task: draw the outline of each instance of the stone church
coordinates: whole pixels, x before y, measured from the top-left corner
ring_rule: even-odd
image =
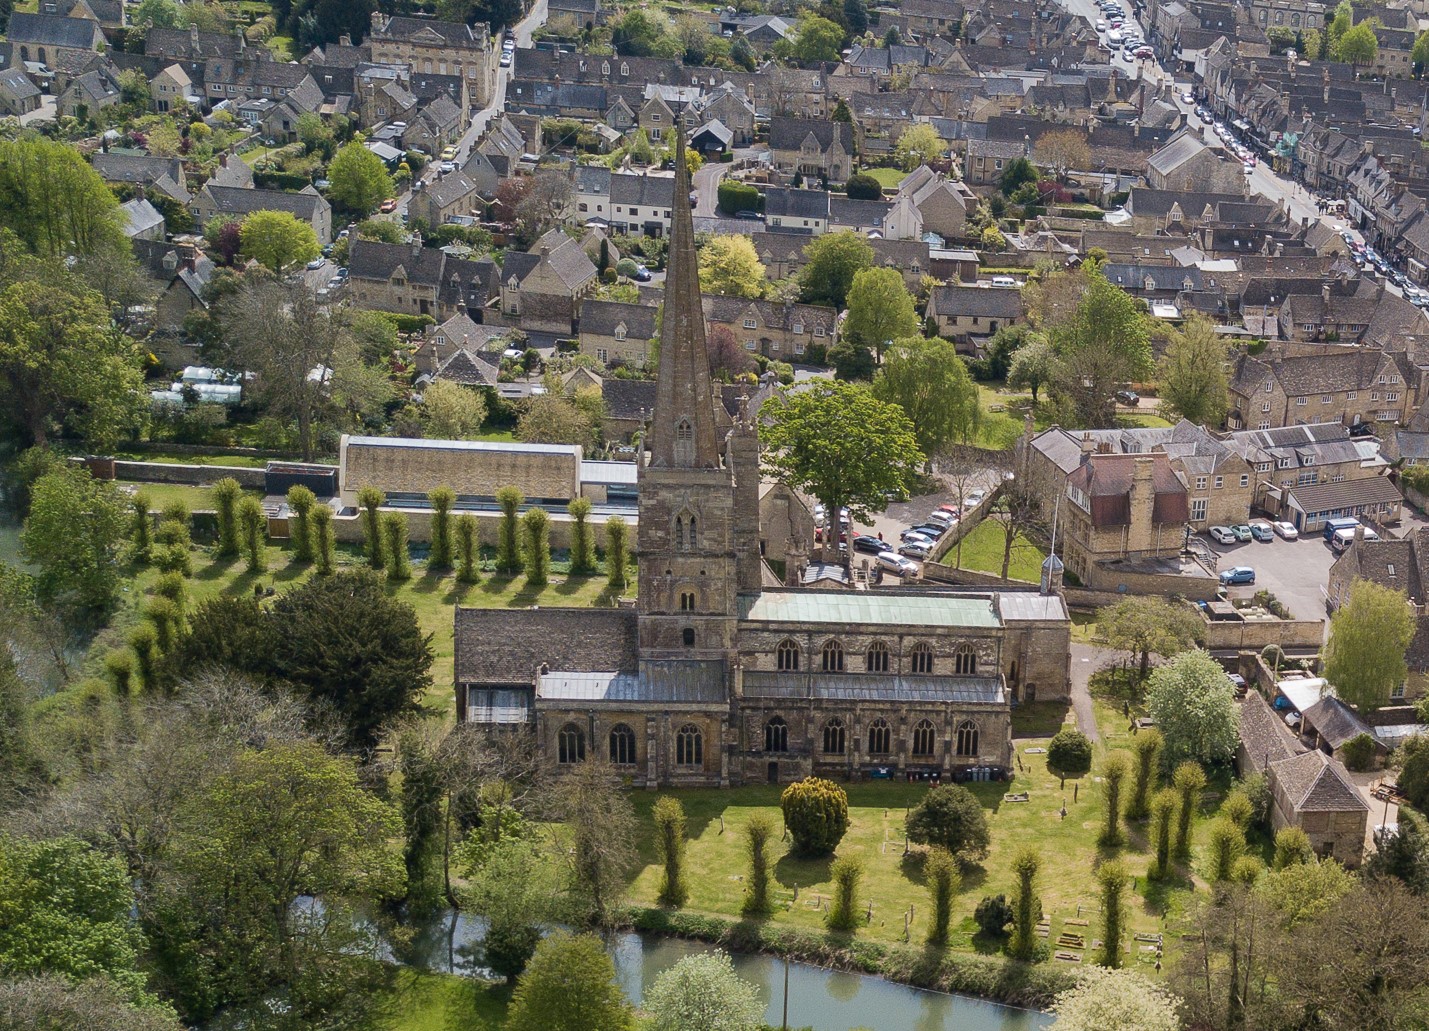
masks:
[[[945,590],[923,587],[832,589],[782,587],[760,555],[759,427],[747,408],[731,416],[711,386],[689,206],[676,204],[673,213],[655,407],[638,473],[637,598],[633,608],[509,610],[456,608],[455,617],[455,691],[458,718],[500,729],[531,728],[546,762],[556,768],[594,757],[610,761],[641,786],[712,786],[797,780],[811,773],[838,778],[999,776],[1013,764],[1009,714],[1016,701],[1065,699],[1069,692],[1070,620],[1054,573],[1041,590]],[[673,196],[684,197],[691,188],[680,140]]]

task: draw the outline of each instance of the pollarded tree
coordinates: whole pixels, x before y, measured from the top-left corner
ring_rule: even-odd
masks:
[[[785,787],[781,797],[781,806],[785,824],[792,838],[794,851],[805,856],[832,855],[848,828],[848,803],[846,791],[833,782],[815,777],[809,777]]]
[[[1156,788],[1160,772],[1160,758],[1165,739],[1155,727],[1138,733],[1131,744],[1134,757],[1132,791],[1127,803],[1126,814],[1128,820],[1144,820],[1149,813],[1149,798]]]
[[[567,510],[572,518],[570,555],[571,561],[571,573],[577,575],[587,575],[593,573],[596,567],[596,557],[593,533],[589,520],[592,507],[590,500],[584,497],[576,497],[568,503]]]
[[[239,544],[236,514],[236,506],[242,495],[242,488],[236,480],[229,476],[216,481],[211,489],[215,505],[218,528],[218,543],[216,553],[218,557],[235,557],[239,551]]]
[[[292,525],[289,532],[293,547],[295,562],[312,562],[314,552],[310,524],[311,514],[316,503],[316,497],[310,489],[298,483],[288,489],[286,498],[293,517]]]
[[[878,356],[895,340],[916,336],[919,324],[913,301],[898,270],[889,268],[866,268],[855,274],[847,296],[848,311],[842,333],[852,344],[873,349]]]
[[[1098,844],[1104,847],[1115,848],[1123,843],[1124,837],[1121,827],[1121,800],[1125,782],[1130,773],[1131,764],[1125,752],[1117,751],[1108,756],[1103,767],[1103,782],[1104,800],[1103,827],[1098,839]]]
[[[976,433],[981,413],[977,388],[952,344],[940,338],[926,339],[917,336],[898,339],[888,351],[873,384],[874,395],[881,400],[899,405],[910,420],[918,446],[927,457],[939,453],[954,442],[965,442]]]
[[[1218,427],[1224,420],[1229,407],[1228,340],[1218,333],[1210,320],[1195,313],[1178,329],[1173,332],[1159,367],[1159,391],[1163,416],[1172,420],[1182,418],[1197,424]]]
[[[549,518],[545,510],[533,505],[522,517],[523,547],[527,584],[531,586],[545,586],[549,581],[550,559]]]
[[[1174,851],[1176,856],[1186,858],[1190,856],[1191,827],[1200,802],[1200,794],[1206,783],[1204,770],[1198,762],[1186,761],[1177,766],[1173,776],[1173,787],[1178,796],[1176,833]]]
[[[1311,842],[1302,827],[1286,826],[1277,831],[1275,835],[1272,868],[1278,871],[1297,864],[1309,864],[1317,861]]]
[[[632,1031],[635,1017],[615,978],[615,969],[602,941],[593,935],[572,936],[564,932],[556,932],[539,943],[513,995],[506,1026],[511,1031]]]
[[[744,298],[757,298],[762,296],[767,282],[766,270],[759,258],[749,237],[742,234],[716,236],[701,248],[699,254],[699,274],[701,288],[704,292]]]
[[[383,548],[386,554],[386,570],[389,581],[396,582],[404,581],[411,578],[411,567],[409,555],[408,527],[405,512],[383,512],[380,522]]]
[[[1238,745],[1238,713],[1232,685],[1220,665],[1205,652],[1197,650],[1182,653],[1153,672],[1147,696],[1148,709],[1165,740],[1164,762],[1169,766],[1189,760],[1211,765],[1229,761]]]
[[[840,382],[819,382],[806,390],[779,394],[764,404],[760,417],[766,420],[763,435],[765,471],[818,499],[829,513],[848,507],[853,518],[865,522],[872,513],[886,509],[888,496],[908,496],[924,459],[907,417],[898,406],[879,401],[866,387]]]
[[[1150,836],[1154,846],[1154,858],[1147,875],[1154,879],[1160,879],[1166,876],[1170,869],[1171,851],[1171,826],[1178,805],[1177,792],[1172,788],[1164,788],[1155,794],[1150,803],[1151,823],[1151,832]]]
[[[864,871],[862,860],[855,856],[845,855],[837,858],[831,866],[830,873],[833,884],[831,900],[825,923],[831,930],[839,932],[853,932],[859,924],[858,903],[858,890]]]
[[[1324,653],[1324,674],[1341,700],[1366,713],[1387,704],[1393,689],[1403,684],[1408,674],[1406,651],[1415,633],[1415,616],[1404,593],[1360,578],[1352,584],[1348,599],[1335,611],[1330,624],[1330,638]]]
[[[328,193],[329,197],[336,206],[355,216],[365,216],[374,211],[383,200],[394,194],[393,181],[380,157],[358,141],[353,141],[340,148],[329,166],[328,175],[331,184]]]
[[[660,885],[659,898],[661,905],[677,908],[683,905],[689,895],[684,870],[686,843],[686,822],[683,808],[678,799],[670,796],[662,796],[654,805],[652,815],[656,830],[656,843],[663,869]]]
[[[1130,877],[1124,864],[1119,860],[1110,860],[1099,865],[1096,875],[1101,888],[1101,900],[1103,920],[1103,946],[1099,961],[1103,966],[1114,969],[1120,967],[1122,962],[1122,939],[1125,928],[1126,915],[1124,910],[1125,892]]]
[[[775,827],[772,820],[767,814],[756,811],[750,817],[745,828],[745,850],[750,865],[741,911],[742,915],[751,917],[766,916],[773,910],[769,896],[770,870],[773,864],[772,845]]]
[[[496,570],[499,574],[514,575],[522,570],[522,564],[518,510],[525,500],[519,488],[508,486],[497,490],[496,499],[502,510]]]
[[[987,855],[990,839],[984,809],[974,794],[961,784],[946,784],[932,788],[912,810],[905,823],[910,841],[944,848],[966,864],[975,864]]]
[[[332,575],[334,564],[334,540],[332,526],[333,513],[331,508],[325,505],[319,505],[313,510],[312,543],[316,571],[319,576]]]
[[[432,507],[430,538],[431,549],[428,562],[429,568],[436,569],[449,569],[452,563],[451,508],[456,499],[455,494],[449,487],[441,486],[429,492],[428,499]]]
[[[1011,869],[1018,879],[1013,896],[1013,931],[1007,949],[1013,957],[1026,962],[1034,959],[1037,951],[1036,927],[1041,915],[1041,901],[1036,889],[1036,880],[1041,864],[1041,856],[1033,846],[1023,846],[1014,855],[1011,862]]]
[[[473,514],[464,513],[457,518],[455,529],[457,541],[458,570],[457,577],[458,581],[465,584],[475,583],[478,579],[477,564],[480,546],[478,525]]]
[[[607,543],[606,556],[608,586],[615,591],[623,590],[628,582],[629,542],[629,526],[620,516],[609,516],[605,525]]]
[[[735,973],[729,956],[721,952],[686,956],[656,978],[644,997],[641,1005],[650,1015],[649,1031],[758,1031],[763,1025],[764,1004],[755,985],[741,978]]]
[[[253,212],[244,219],[240,233],[242,253],[277,274],[281,274],[318,256],[320,248],[316,235],[311,225],[288,212],[262,210]]]
[[[385,494],[379,487],[365,486],[358,489],[357,500],[361,510],[365,546],[370,566],[374,569],[381,570],[385,563],[385,550],[382,539],[379,508],[385,503]]]
[[[1161,985],[1136,972],[1091,967],[1083,971],[1077,986],[1060,993],[1051,1008],[1057,1016],[1049,1031],[1180,1031],[1182,1024],[1175,998]]]
[[[866,237],[850,230],[820,235],[804,249],[805,264],[799,275],[801,298],[805,303],[824,304],[839,308],[844,306],[855,275],[860,271],[873,265],[875,254]]]
[[[1098,609],[1097,624],[1111,647],[1140,656],[1139,677],[1144,681],[1148,673],[1151,653],[1168,657],[1189,649],[1204,637],[1202,619],[1188,604],[1150,596],[1125,597],[1113,605]]]

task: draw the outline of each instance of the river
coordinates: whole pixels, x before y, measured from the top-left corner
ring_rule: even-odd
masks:
[[[1053,1018],[1045,1013],[1019,1009],[979,999],[943,994],[914,988],[869,975],[834,971],[795,961],[788,965],[789,1027],[811,1027],[818,1031],[851,1031],[862,1027],[879,1031],[1031,1031],[1049,1026]],[[401,958],[407,964],[433,971],[464,974],[481,972],[471,958],[472,946],[479,942],[485,929],[481,918],[458,913],[452,926],[450,913],[422,925]],[[709,951],[712,947],[701,942],[625,933],[611,939],[610,950],[621,986],[631,1002],[639,1003],[646,985],[684,956]],[[783,1017],[784,962],[772,956],[739,954],[732,957],[737,973],[757,986],[766,1005],[766,1021],[777,1028]]]

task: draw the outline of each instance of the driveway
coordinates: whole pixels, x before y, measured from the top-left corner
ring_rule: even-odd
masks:
[[[1124,656],[1120,653],[1109,649],[1073,642],[1071,646],[1071,701],[1078,728],[1084,734],[1095,744],[1100,743],[1100,735],[1089,687],[1090,676],[1107,665],[1119,662]]]
[[[1251,566],[1256,572],[1256,584],[1230,587],[1228,593],[1231,598],[1249,598],[1260,590],[1269,590],[1289,609],[1293,617],[1299,619],[1325,619],[1324,590],[1327,583],[1329,570],[1336,557],[1320,533],[1304,535],[1297,541],[1287,541],[1277,537],[1270,543],[1253,541],[1231,545],[1218,544],[1203,536],[1201,538],[1217,556],[1219,571],[1234,566]]]

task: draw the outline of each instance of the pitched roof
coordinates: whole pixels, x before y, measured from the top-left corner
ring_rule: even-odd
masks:
[[[672,208],[674,195],[674,177],[630,174],[611,174],[609,182],[609,197],[612,204],[629,205],[648,207]]]
[[[432,285],[441,282],[447,255],[439,249],[403,244],[389,244],[358,238],[351,243],[348,262],[351,277],[387,281],[398,268],[404,268],[408,282],[423,285]]]
[[[1403,502],[1403,498],[1397,486],[1383,475],[1364,478],[1304,486],[1293,486],[1286,490],[1287,501],[1291,499],[1304,513],[1330,512],[1335,510],[1387,504],[1397,505]]]
[[[1020,319],[1025,310],[1020,291],[1014,289],[953,285],[949,284],[935,287],[930,298],[931,314],[945,315],[953,317],[970,316],[1004,319]]]
[[[638,340],[649,340],[655,335],[657,307],[622,302],[595,300],[587,300],[582,303],[580,311],[580,322],[581,332],[605,336],[614,336],[617,325],[624,324],[627,337]]]
[[[454,672],[458,683],[531,684],[543,663],[553,670],[585,672],[609,672],[632,671],[638,667],[637,636],[637,612],[633,609],[546,608],[517,610],[458,608],[455,613]]]
[[[1328,694],[1303,712],[1302,716],[1333,749],[1337,749],[1350,740],[1362,734],[1373,736],[1371,728],[1348,706],[1337,697]]]
[[[10,15],[8,26],[8,38],[13,43],[23,43],[72,49],[94,49],[104,40],[99,25],[86,19],[65,17],[56,15],[27,13],[16,11]]]
[[[227,214],[243,214],[268,210],[289,212],[305,220],[310,220],[327,206],[327,201],[315,192],[290,193],[263,189],[246,189],[208,184],[204,188],[218,209]]]
[[[1147,454],[1089,454],[1068,479],[1069,484],[1081,490],[1090,500],[1092,523],[1097,526],[1128,525],[1131,519],[1130,495],[1139,463],[1150,461],[1154,499],[1152,518],[1157,523],[1184,522],[1188,519],[1188,498],[1186,489],[1171,467],[1169,457],[1160,451]]]
[[[784,217],[814,219],[827,219],[829,214],[829,194],[823,191],[770,186],[765,192],[765,217]]]
[[[134,236],[164,225],[164,217],[147,199],[137,198],[120,205],[120,211],[126,223],[125,230],[127,235]]]
[[[1255,770],[1264,773],[1270,764],[1292,757],[1302,750],[1301,746],[1261,694],[1257,691],[1249,691],[1240,706],[1238,732],[1242,746]],[[1240,770],[1243,776],[1250,771]]]
[[[1277,784],[1284,790],[1295,812],[1367,812],[1369,808],[1364,799],[1341,770],[1340,764],[1330,759],[1318,750],[1310,750],[1297,756],[1272,763],[1271,767]]]
[[[498,381],[500,356],[463,347],[456,350],[442,362],[434,374],[434,378],[466,385],[495,386]]]
[[[836,139],[846,151],[852,151],[853,133],[850,123],[821,119],[812,119],[784,116],[775,116],[770,120],[769,145],[772,150],[798,150],[808,136],[812,135],[821,149],[827,150]]]

